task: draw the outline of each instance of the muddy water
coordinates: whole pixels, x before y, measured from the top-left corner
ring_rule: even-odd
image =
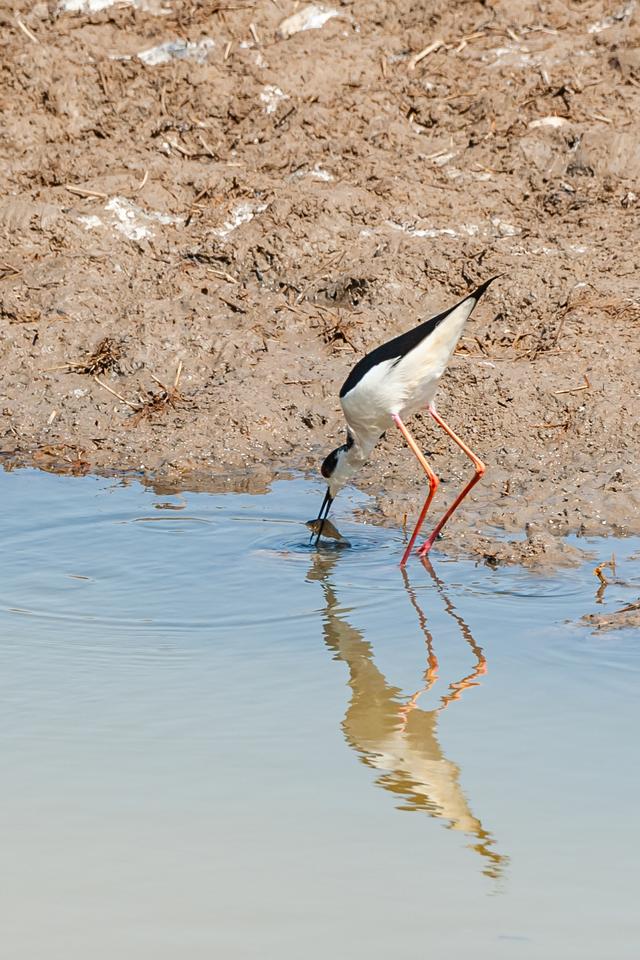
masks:
[[[162,497],[134,482],[63,478],[23,471],[0,475],[4,545],[0,596],[0,763],[3,773],[0,832],[4,863],[1,904],[4,951],[14,960],[39,957],[82,958],[370,958],[472,955],[476,958],[637,957],[637,823],[640,645],[633,631],[596,635],[577,623],[582,614],[615,607],[638,596],[632,541],[617,543],[618,579],[596,603],[592,564],[550,577],[448,561],[436,554],[431,569],[414,562],[404,578],[397,568],[401,542],[394,532],[350,523],[347,496],[335,516],[351,546],[311,550],[303,524],[319,507],[320,489],[303,481],[277,482],[268,496],[188,494]],[[599,560],[612,552],[609,541],[591,544]]]

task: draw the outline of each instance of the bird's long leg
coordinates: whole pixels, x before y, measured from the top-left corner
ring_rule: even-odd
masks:
[[[412,451],[418,460],[428,478],[429,484],[429,492],[419,516],[415,527],[401,561],[400,566],[405,566],[413,548],[416,539],[423,524],[425,517],[438,487],[439,481],[413,438],[399,416],[394,414],[392,418]]]
[[[452,504],[438,523],[423,546],[418,550],[418,555],[422,558],[427,555],[445,524],[477,482],[481,479],[485,472],[486,468],[484,464],[441,418],[431,403],[427,409],[433,419],[460,448],[473,463],[475,470],[474,476]]]

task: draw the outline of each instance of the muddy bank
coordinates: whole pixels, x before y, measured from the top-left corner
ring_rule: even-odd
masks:
[[[640,532],[638,393],[638,218],[640,50],[634,6],[599,3],[570,9],[557,3],[444,4],[340,4],[316,13],[315,28],[293,33],[281,24],[295,9],[286,0],[244,6],[186,2],[109,6],[90,0],[60,6],[22,3],[1,15],[0,266],[0,448],[4,460],[81,471],[133,469],[171,486],[230,484],[241,475],[265,485],[277,469],[313,469],[344,434],[337,393],[349,369],[362,353],[460,296],[491,273],[504,273],[475,312],[439,393],[439,410],[488,463],[488,473],[447,531],[445,542],[498,563],[515,558],[533,563],[573,559],[560,535]],[[389,431],[358,483],[377,500],[368,518],[395,524],[414,514],[425,484],[399,438]],[[430,423],[417,417],[413,426],[443,483],[438,498],[443,506],[469,475],[468,465]]]

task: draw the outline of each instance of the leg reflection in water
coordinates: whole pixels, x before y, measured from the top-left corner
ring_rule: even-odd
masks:
[[[426,642],[427,662],[423,686],[409,699],[396,687],[388,683],[374,661],[371,645],[344,617],[349,611],[340,606],[331,577],[339,553],[316,553],[307,579],[319,581],[325,597],[324,636],[328,648],[347,665],[352,696],[342,725],[346,740],[367,765],[383,772],[376,783],[401,799],[398,809],[424,812],[447,823],[449,828],[463,832],[474,838],[473,848],[482,858],[482,873],[493,878],[501,877],[508,858],[495,851],[493,838],[472,813],[459,781],[460,768],[444,756],[437,737],[437,729],[441,713],[470,687],[475,686],[486,671],[486,661],[469,628],[447,596],[445,587],[426,559],[424,565],[443,601],[446,612],[454,619],[474,655],[475,665],[469,675],[450,685],[448,691],[433,709],[422,709],[418,704],[421,696],[431,690],[438,678],[438,664],[432,635],[407,575],[403,570],[404,585]]]

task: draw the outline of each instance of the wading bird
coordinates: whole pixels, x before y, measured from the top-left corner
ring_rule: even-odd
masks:
[[[321,472],[328,485],[315,528],[317,544],[320,539],[324,524],[335,496],[355,472],[362,467],[380,438],[392,423],[397,426],[427,476],[429,491],[402,559],[401,566],[406,564],[437,489],[439,481],[403,421],[422,408],[426,408],[433,419],[470,459],[474,467],[474,476],[446,512],[418,552],[419,557],[426,556],[444,525],[485,471],[484,464],[442,419],[436,410],[433,401],[440,380],[453,353],[467,321],[478,301],[496,277],[492,277],[451,308],[426,320],[414,328],[383,344],[364,356],[352,369],[340,392],[340,399],[347,426],[347,442],[331,452],[322,463]]]

